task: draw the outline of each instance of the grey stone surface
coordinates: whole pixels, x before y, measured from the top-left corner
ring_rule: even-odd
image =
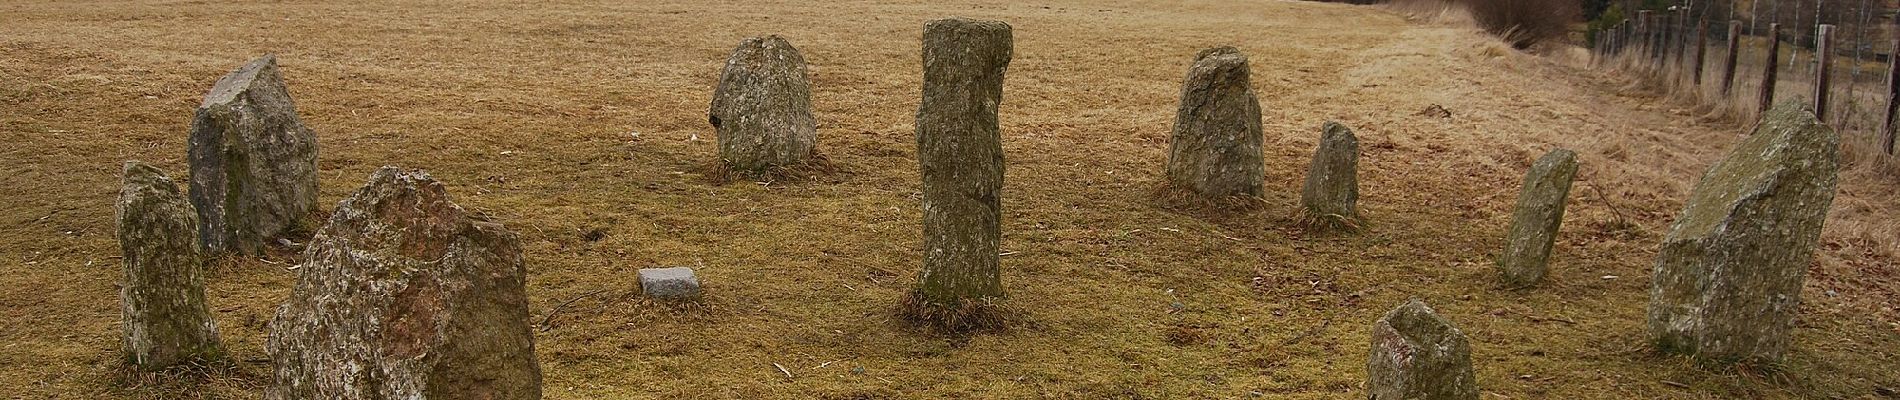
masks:
[[[423,172],[384,167],[373,173],[367,184],[341,203],[305,249],[296,285],[270,324],[267,346],[275,382],[265,393],[267,399],[538,399],[541,395],[541,373],[535,357],[524,286],[525,266],[517,236],[500,225],[472,216],[450,200],[443,186]]]
[[[1371,353],[1368,363],[1368,400],[1472,400],[1480,398],[1470,358],[1470,349],[1465,335],[1421,301],[1411,300],[1389,312],[1373,325],[1371,336]]]
[[[794,165],[806,161],[815,149],[816,123],[811,110],[810,93],[805,61],[799,51],[779,35],[744,39],[728,58],[710,106],[709,121],[716,129],[720,157],[729,167],[739,170],[757,171],[773,167]]]
[[[665,268],[646,268],[638,271],[638,276],[643,292],[650,297],[666,299],[675,299],[696,298],[700,296],[702,289],[693,269],[686,267],[667,267]]]
[[[205,302],[203,264],[198,250],[194,212],[173,181],[157,168],[135,161],[124,163],[124,182],[116,208],[119,241],[122,252],[123,278],[121,290],[123,343],[128,361],[142,369],[155,370],[175,365],[220,358],[222,353],[217,329]]]
[[[1356,166],[1358,158],[1358,140],[1349,128],[1336,122],[1328,121],[1322,127],[1322,137],[1310,165],[1302,195],[1302,203],[1308,216],[1325,221],[1333,220],[1349,223],[1359,220],[1356,204],[1359,194],[1356,176]]]
[[[1568,195],[1578,168],[1574,152],[1566,149],[1554,149],[1538,159],[1527,173],[1516,204],[1505,245],[1497,263],[1506,286],[1523,287],[1537,284],[1545,277],[1553,245],[1562,222]]]
[[[1691,354],[1707,362],[1756,361],[1779,362],[1789,345],[1806,272],[1835,193],[1839,163],[1839,139],[1833,130],[1820,122],[1798,102],[1787,102],[1775,107],[1764,116],[1754,132],[1702,176],[1663,242],[1653,276],[1647,317],[1652,341],[1664,352]]]
[[[1211,198],[1234,196],[1260,197],[1264,180],[1261,107],[1250,85],[1248,59],[1234,47],[1219,47],[1200,51],[1186,77],[1171,137],[1166,174],[1169,185]]]
[[[1004,76],[1013,51],[1012,28],[1004,22],[952,18],[928,21],[923,32],[923,95],[916,121],[919,160],[922,177],[925,255],[917,293],[921,300],[934,304],[953,304],[968,299],[1003,295],[997,254],[1000,237],[1000,197],[1004,168],[997,111],[1002,95]]]
[[[189,137],[190,199],[198,214],[201,249],[213,253],[234,252],[251,254],[260,253],[264,245],[287,233],[309,228],[311,212],[315,210],[318,185],[316,172],[317,142],[314,133],[302,124],[272,55],[255,59],[219,80],[198,106]]]

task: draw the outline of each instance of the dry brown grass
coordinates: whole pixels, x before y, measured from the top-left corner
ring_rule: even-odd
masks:
[[[1480,386],[1501,398],[1855,398],[1900,385],[1893,240],[1889,237],[1900,185],[1865,172],[1847,173],[1814,270],[1790,362],[1775,374],[1698,369],[1642,351],[1642,311],[1654,247],[1698,174],[1736,139],[1735,126],[1698,122],[1650,93],[1617,90],[1622,80],[1517,52],[1467,24],[1415,23],[1377,8],[1298,2],[1055,1],[1031,5],[996,2],[699,3],[360,3],[224,4],[15,2],[0,7],[0,109],[0,261],[0,390],[22,398],[252,398],[265,382],[264,324],[292,285],[286,254],[214,267],[208,296],[235,361],[230,369],[128,381],[119,374],[112,203],[122,159],[143,159],[181,175],[190,112],[211,82],[249,57],[276,52],[305,119],[320,135],[323,202],[338,201],[381,164],[428,168],[464,206],[490,215],[522,234],[534,322],[569,303],[536,338],[550,398],[1236,398],[1353,398],[1360,394],[1369,321],[1406,298],[1424,298],[1471,336]],[[924,20],[953,15],[1001,19],[1015,26],[1016,48],[1001,109],[1006,158],[1003,278],[1024,329],[957,337],[917,333],[892,313],[916,272],[921,243],[912,121],[920,85],[917,38]],[[1231,44],[1249,53],[1266,120],[1269,192],[1258,209],[1214,219],[1171,210],[1154,202],[1181,79],[1197,50]],[[810,59],[820,147],[842,172],[816,179],[711,185],[704,167],[716,154],[704,114],[722,60],[742,36],[784,34]],[[1552,145],[1575,149],[1584,168],[1578,190],[1546,286],[1521,292],[1496,288],[1491,267],[1523,169]],[[1351,125],[1361,137],[1362,231],[1349,235],[1312,236],[1296,228],[1301,175],[1326,119]],[[634,269],[660,265],[695,265],[709,292],[695,304],[656,304],[637,298]],[[1450,120],[1412,115],[1430,103],[1452,110]]]

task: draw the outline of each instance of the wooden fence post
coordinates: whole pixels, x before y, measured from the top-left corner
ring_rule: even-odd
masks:
[[[1645,69],[1651,65],[1651,59],[1654,49],[1654,24],[1653,11],[1649,10],[1639,11],[1639,16],[1637,32],[1638,36],[1636,49],[1640,54],[1638,66],[1645,68]]]
[[[1632,26],[1626,52],[1630,53],[1634,59],[1638,54],[1646,57],[1647,51],[1646,47],[1647,41],[1647,24],[1648,10],[1638,11],[1636,18],[1631,21],[1635,22]]]
[[[1831,38],[1834,26],[1830,24],[1817,25],[1815,41],[1815,51],[1816,57],[1815,76],[1814,111],[1818,120],[1827,121],[1829,106],[1829,97],[1832,48]]]
[[[1896,155],[1896,114],[1900,114],[1900,54],[1890,54],[1888,60],[1889,65],[1887,82],[1888,90],[1888,95],[1882,128],[1883,141],[1882,147],[1889,156]],[[1895,29],[1894,48],[1900,50],[1900,29]]]
[[[1639,41],[1641,26],[1640,20],[1633,19],[1626,23],[1624,36],[1619,46],[1619,53],[1632,54],[1639,48]]]
[[[1640,47],[1640,43],[1639,39],[1642,25],[1640,19],[1630,19],[1625,25],[1625,33],[1619,47],[1619,52],[1626,54],[1632,54]]]
[[[1779,59],[1779,23],[1770,23],[1768,36],[1770,40],[1767,50],[1767,58],[1762,79],[1759,97],[1758,108],[1759,113],[1764,114],[1773,106],[1773,102]]]
[[[1591,49],[1589,63],[1593,69],[1602,65],[1602,61],[1607,51],[1610,34],[1610,29],[1603,29],[1595,32]]]
[[[1633,15],[1624,21],[1622,28],[1623,32],[1620,36],[1617,53],[1625,53],[1634,49],[1634,39],[1640,30],[1640,15]]]
[[[1673,10],[1664,10],[1658,17],[1659,36],[1658,41],[1658,50],[1655,63],[1658,75],[1662,75],[1666,73],[1674,37],[1674,22],[1676,15]]]
[[[1606,60],[1612,58],[1617,50],[1617,44],[1621,35],[1622,24],[1618,23],[1610,28],[1608,31],[1607,41],[1604,50]]]
[[[1694,45],[1695,47],[1693,61],[1692,81],[1699,91],[1703,83],[1703,80],[1706,56],[1707,36],[1707,22],[1704,18],[1703,20],[1698,20],[1694,32]]]
[[[1739,57],[1741,29],[1741,21],[1732,19],[1729,23],[1727,42],[1727,47],[1728,53],[1725,61],[1723,77],[1722,93],[1725,98],[1731,95],[1735,78],[1738,58]]]
[[[1650,60],[1652,72],[1659,75],[1663,72],[1663,59],[1666,54],[1666,46],[1668,35],[1668,25],[1667,27],[1668,15],[1664,13],[1652,15],[1652,27],[1653,35],[1651,47],[1651,58]]]
[[[1659,42],[1659,52],[1656,67],[1659,76],[1665,77],[1670,69],[1670,62],[1676,42],[1680,36],[1676,22],[1679,17],[1680,13],[1675,11],[1667,11],[1660,18],[1659,24],[1661,28]]]
[[[1689,53],[1689,8],[1677,10],[1673,21],[1677,28],[1670,28],[1673,44],[1668,45],[1669,60],[1675,62],[1669,65],[1672,70],[1682,70],[1682,65],[1688,62],[1683,60]],[[1680,83],[1682,74],[1675,74],[1679,78],[1671,83]]]

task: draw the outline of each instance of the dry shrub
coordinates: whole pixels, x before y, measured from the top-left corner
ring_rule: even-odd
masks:
[[[1394,0],[1385,4],[1385,8],[1405,15],[1407,19],[1416,22],[1423,22],[1443,24],[1474,24],[1468,10],[1447,0]]]
[[[1512,44],[1516,48],[1527,49],[1539,44],[1562,39],[1568,34],[1571,24],[1580,18],[1581,8],[1578,0],[1459,0],[1469,11],[1480,27]]]

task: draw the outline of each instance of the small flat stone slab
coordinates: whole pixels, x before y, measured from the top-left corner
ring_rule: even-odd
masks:
[[[668,299],[695,298],[700,295],[700,285],[693,270],[688,267],[669,267],[665,268],[647,268],[638,270],[638,277],[643,291],[650,297]]]

